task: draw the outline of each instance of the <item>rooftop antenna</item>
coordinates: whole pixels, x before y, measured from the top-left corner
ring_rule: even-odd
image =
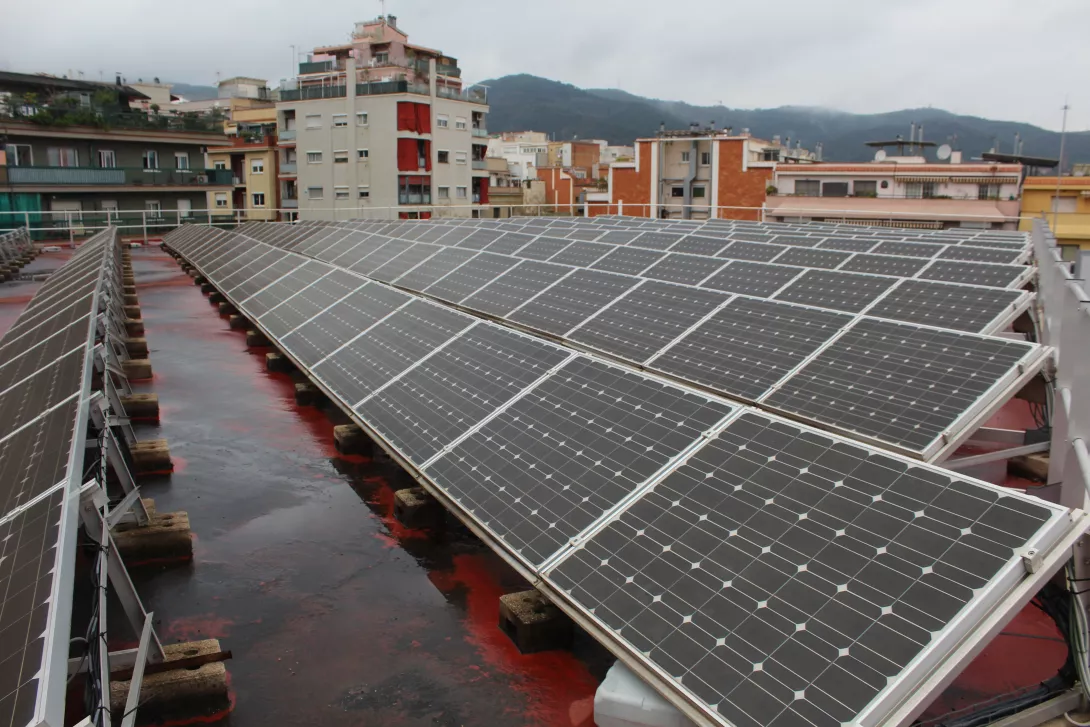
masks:
[[[1057,231],[1057,223],[1063,166],[1063,161],[1065,142],[1067,115],[1070,108],[1067,97],[1065,94],[1065,101],[1062,110],[1063,114],[1062,121],[1061,135],[1059,157],[1057,169],[1057,178],[1055,198],[1053,212],[1053,234],[1055,235]]]
[[[382,20],[383,24],[386,24],[386,17],[387,19],[386,10],[386,0],[380,0],[381,8],[381,14],[380,16]]]

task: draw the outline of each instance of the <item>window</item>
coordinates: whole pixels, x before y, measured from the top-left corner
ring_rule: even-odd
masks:
[[[761,153],[761,161],[780,161],[780,149],[766,148]]]
[[[674,186],[671,190],[671,197],[676,198],[684,198],[684,188],[679,186]]]
[[[58,220],[65,220],[70,222],[82,220],[82,203],[79,201],[62,201],[56,200],[51,203],[52,218]]]
[[[98,151],[98,164],[100,168],[112,168],[116,167],[116,153],[112,150],[107,150],[103,149]]]
[[[854,196],[861,197],[877,197],[877,181],[860,181],[858,180],[854,182]]]
[[[145,201],[145,211],[149,217],[162,217],[162,206],[160,201],[152,200]]]
[[[102,211],[111,212],[115,212],[119,209],[117,200],[100,200],[100,207]],[[182,201],[180,199],[179,203]]]
[[[227,166],[225,161],[215,161],[213,167],[214,170],[226,170]]]
[[[322,162],[322,152],[318,151],[309,151],[306,153],[307,163],[310,164],[317,164]]]
[[[978,199],[987,200],[999,200],[999,185],[989,184],[980,184],[978,188]]]
[[[264,159],[251,159],[250,170],[251,174],[264,174]]]
[[[348,162],[348,150],[335,150],[333,153],[333,161],[335,164]]]
[[[220,208],[226,208],[228,204],[227,194],[222,192],[216,192],[215,195],[215,207]]]
[[[820,196],[821,184],[819,180],[797,180],[795,183],[795,194],[801,196]]]
[[[10,166],[33,166],[32,150],[30,145],[24,144],[7,144],[5,148],[7,155],[7,164]]]
[[[443,200],[450,200],[450,186],[438,186],[438,199]]]
[[[1050,208],[1051,212],[1061,214],[1075,213],[1077,210],[1077,198],[1073,196],[1066,197],[1062,196],[1058,197],[1054,195],[1050,197]]]
[[[369,199],[370,195],[369,186],[358,186],[358,199]]]
[[[693,198],[706,198],[706,187],[702,186],[694,186],[693,191]]]
[[[458,186],[456,189],[457,199],[467,199],[467,187],[463,186]]]
[[[361,162],[366,161],[369,157],[369,149],[357,149],[357,160]]]
[[[455,153],[456,163],[461,164],[467,164],[467,152],[459,151]]]
[[[439,128],[449,128],[449,115],[438,115],[436,119],[436,126]]]
[[[918,199],[921,198],[934,198],[936,191],[936,185],[932,182],[911,182],[906,184],[906,197]]]
[[[154,150],[143,151],[142,158],[143,169],[148,170],[157,170],[159,167],[158,153]]]
[[[461,117],[456,117],[456,129],[463,130],[467,129],[467,123],[466,119]]]
[[[701,166],[709,166],[711,163],[711,152],[701,152],[700,161]]]
[[[378,52],[374,54],[375,65],[387,65],[389,62],[389,53],[384,51],[382,52]]]
[[[175,152],[174,156],[175,160],[175,168],[181,170],[188,170],[190,169],[188,152]]]
[[[848,197],[848,182],[823,182],[822,186],[821,197]]]
[[[179,199],[177,202],[177,208],[179,219],[191,217],[192,215],[192,204],[190,199]]]
[[[320,186],[316,186],[312,187],[307,187],[307,195],[308,199],[313,200],[320,200],[324,198],[324,188]]]
[[[449,164],[449,151],[444,150],[440,150],[438,153],[438,163],[443,164]]]
[[[348,127],[348,119],[347,114],[332,114],[332,124],[334,128],[344,127]]]
[[[265,207],[265,193],[252,193],[252,207]]]
[[[691,157],[690,152],[684,150],[681,154],[681,163],[689,163]]]
[[[305,129],[320,129],[322,125],[321,120],[321,114],[309,114],[305,116]]]
[[[345,186],[338,186],[334,188],[335,194],[335,199],[340,200],[344,200],[349,199],[349,188]]]
[[[79,166],[78,157],[78,152],[75,148],[67,147],[49,147],[47,150],[48,166],[65,167],[75,167]]]
[[[368,126],[368,112],[356,112],[356,120],[357,126]]]

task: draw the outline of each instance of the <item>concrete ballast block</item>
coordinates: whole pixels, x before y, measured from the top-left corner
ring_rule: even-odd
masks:
[[[125,342],[126,348],[129,356],[133,359],[147,358],[149,351],[146,338],[128,338]]]
[[[212,284],[207,282],[200,285],[200,289],[201,287],[201,292],[207,295],[215,292],[215,286]]]
[[[262,332],[255,329],[249,329],[246,334],[246,343],[247,347],[265,347],[270,345],[269,341]]]
[[[123,307],[123,311],[126,317],[130,319],[141,319],[142,317],[141,310],[139,306],[131,305],[126,305]]]
[[[365,455],[370,454],[372,447],[372,441],[357,424],[346,424],[334,426],[334,436],[335,448],[339,453],[349,455]]]
[[[157,394],[149,393],[139,393],[120,396],[121,403],[130,418],[140,420],[159,420],[159,402]]]
[[[295,399],[297,404],[301,406],[315,406],[321,403],[325,398],[320,389],[310,382],[301,382],[295,384]]]
[[[229,328],[238,330],[246,328],[249,324],[248,320],[243,316],[238,314],[234,314],[229,316]]]
[[[442,524],[444,517],[444,510],[441,504],[422,487],[413,487],[399,490],[395,493],[394,508],[394,514],[397,520],[406,526],[412,528],[432,527]]]
[[[231,707],[225,663],[217,661],[194,668],[183,668],[145,675],[141,685],[139,710],[137,714],[137,724],[188,724],[211,721],[226,714]],[[218,639],[163,645],[166,662],[208,654],[215,654],[222,650]],[[110,685],[111,713],[116,716],[123,715],[131,681],[112,681]]]
[[[266,354],[266,370],[270,372],[281,373],[289,373],[295,368],[292,362],[283,354],[279,352],[270,352]]]
[[[154,501],[145,499],[144,503],[149,515],[149,524],[142,526],[132,523],[124,523],[113,529],[113,538],[123,559],[129,564],[162,560],[191,559],[193,546],[189,520],[187,512],[160,513],[155,510]]]
[[[126,334],[130,337],[140,337],[144,336],[145,331],[143,322],[141,319],[125,320]]]
[[[569,647],[573,631],[571,620],[557,607],[550,603],[537,589],[504,595],[500,597],[499,626],[512,640],[522,653],[532,653]]]
[[[229,302],[224,301],[218,304],[218,311],[220,315],[233,315],[237,313],[237,308]]]
[[[137,441],[129,447],[132,461],[133,475],[137,477],[172,473],[173,469],[173,464],[171,459],[168,445],[165,439]]]
[[[122,368],[126,378],[130,381],[134,381],[147,380],[152,378],[152,369],[150,360],[146,358],[140,359],[132,359],[122,362]]]
[[[226,301],[225,297],[217,291],[213,291],[209,296],[209,302],[214,305],[220,305]]]

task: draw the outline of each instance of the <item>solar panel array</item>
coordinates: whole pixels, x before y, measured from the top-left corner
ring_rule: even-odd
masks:
[[[19,267],[23,261],[23,256],[32,250],[33,246],[27,228],[21,228],[0,234],[0,265],[5,265],[11,267]]]
[[[64,710],[75,551],[75,532],[92,375],[91,351],[96,342],[97,314],[120,289],[120,250],[116,242],[116,230],[111,228],[92,237],[40,287],[17,320],[0,340],[0,513],[0,639],[0,721],[13,726],[60,721]]]
[[[986,410],[996,410],[1005,400],[997,395],[1043,365],[1048,350],[1030,343],[977,336],[974,331],[994,329],[1030,304],[1033,295],[1022,291],[790,267],[791,285],[751,269],[761,264],[735,260],[700,286],[558,263],[552,237],[518,238],[524,251],[542,243],[550,248],[548,262],[491,252],[510,232],[435,223],[388,223],[383,234],[341,225],[246,225],[236,234],[306,255],[434,299],[691,383],[743,402],[754,403],[929,461],[952,451]],[[886,380],[864,390],[852,406],[851,415],[840,415],[831,407],[776,393],[805,379],[836,388],[834,372],[820,367],[822,351],[852,337],[860,324],[888,319],[908,324],[885,329],[919,341],[941,326],[963,356],[944,383],[957,389],[956,405],[933,407],[926,397],[893,395],[918,386],[919,372],[928,373],[935,364],[934,349],[899,346],[897,366],[881,370]],[[624,247],[603,254],[603,260],[622,252],[651,252]],[[595,242],[562,240],[563,245],[600,245]],[[955,374],[970,379],[964,386],[954,380]],[[737,264],[739,278],[729,277]]]
[[[209,280],[468,525],[674,700],[720,724],[796,726],[879,723],[903,703],[903,695],[924,698],[923,681],[935,671],[954,668],[955,651],[992,612],[1013,613],[1013,588],[1045,577],[1025,573],[1020,556],[1028,546],[1047,553],[1074,529],[1064,508],[965,478],[707,394],[471,315],[343,269],[233,233],[186,226],[164,241]],[[655,282],[616,323],[671,302],[670,284]],[[839,325],[835,313],[803,307],[791,324],[805,334]],[[762,320],[769,302],[745,298],[737,331]],[[329,257],[358,243],[314,240]],[[526,273],[534,285],[548,285],[548,268]],[[462,295],[464,275],[446,284]],[[720,321],[722,335],[731,336],[733,320]],[[369,262],[379,270],[393,257]]]

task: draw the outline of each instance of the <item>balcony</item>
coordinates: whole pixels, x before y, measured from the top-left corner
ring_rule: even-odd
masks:
[[[120,186],[230,186],[233,182],[231,170],[188,170],[168,169],[148,170],[130,167],[105,168],[89,167],[0,167],[7,172],[8,185]]]
[[[482,128],[474,127],[472,130],[472,136],[478,138],[488,138],[488,133],[486,129]]]
[[[281,101],[289,102],[293,101],[338,98],[342,98],[346,96],[346,86],[342,85],[308,85],[294,89],[281,91]]]
[[[396,81],[374,82],[357,83],[356,90],[357,96],[409,93],[430,96],[430,90],[427,84],[421,83],[413,83],[403,80]]]
[[[399,193],[399,205],[418,205],[422,204],[431,205],[431,197],[430,193],[426,194],[408,193]]]
[[[437,96],[444,98],[479,104],[487,104],[487,88],[482,86],[476,86],[465,89],[459,89],[442,86],[438,86],[436,90]]]
[[[487,171],[488,163],[486,159],[480,160],[472,160],[471,166],[474,171]]]
[[[298,204],[298,198],[282,198],[281,203],[281,207],[285,209],[297,209],[299,205]]]
[[[294,142],[296,139],[297,133],[295,129],[278,129],[278,138],[280,142]]]
[[[334,60],[327,60],[315,62],[303,62],[299,64],[299,75],[329,72],[336,70],[343,70],[343,67],[339,67]]]
[[[461,72],[459,67],[454,65],[441,64],[437,64],[436,69],[438,74],[449,77],[457,78],[461,78]]]
[[[297,162],[282,162],[279,167],[279,172],[281,175],[285,175],[289,174],[293,175],[297,174]]]

